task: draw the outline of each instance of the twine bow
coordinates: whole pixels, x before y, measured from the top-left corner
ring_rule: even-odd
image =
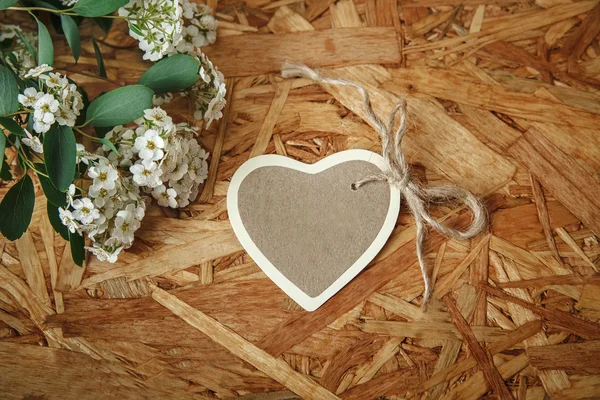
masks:
[[[384,173],[366,176],[352,184],[352,188],[357,190],[363,185],[376,181],[385,181],[398,188],[406,200],[407,205],[414,217],[417,231],[416,238],[416,251],[425,286],[422,307],[426,308],[432,292],[431,281],[425,265],[423,251],[425,238],[427,231],[425,223],[429,224],[432,228],[450,237],[458,239],[469,239],[482,232],[487,227],[487,213],[483,205],[472,193],[461,187],[450,185],[434,187],[422,187],[411,175],[409,166],[406,162],[401,147],[401,143],[406,131],[406,102],[403,98],[391,112],[386,123],[374,112],[368,93],[364,87],[352,81],[324,77],[312,69],[302,64],[285,63],[282,70],[282,76],[287,77],[295,76],[308,78],[316,82],[330,85],[349,86],[358,90],[363,98],[366,115],[370,122],[376,129],[382,141],[382,151],[384,159],[388,168]],[[473,220],[470,226],[463,232],[446,226],[440,223],[429,214],[426,205],[432,202],[446,202],[452,199],[460,199],[472,211]],[[393,134],[394,124],[399,113],[399,126]]]

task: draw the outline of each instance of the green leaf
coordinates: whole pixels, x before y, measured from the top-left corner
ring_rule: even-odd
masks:
[[[0,179],[5,182],[13,180],[13,178],[10,167],[7,162],[6,158],[4,158],[2,162],[1,168],[0,171]]]
[[[40,21],[36,19],[38,26],[38,65],[46,64],[50,66],[54,66],[54,48],[52,40],[49,32],[45,25]]]
[[[103,127],[121,125],[132,121],[142,116],[145,110],[152,107],[152,103],[153,91],[145,86],[139,85],[130,85],[113,90],[95,99],[88,107],[86,115],[86,120],[94,126]]]
[[[98,45],[96,41],[92,38],[92,42],[94,49],[96,59],[98,66],[99,72],[99,76],[106,78],[107,76],[102,56],[101,52]]]
[[[163,59],[151,67],[143,74],[138,83],[146,86],[152,89],[157,94],[168,92],[174,92],[184,90],[194,84],[198,78],[199,64],[198,59],[186,54],[179,54]]]
[[[31,178],[26,174],[21,180],[11,187],[0,204],[0,231],[7,239],[13,241],[21,237],[30,224],[35,202],[35,197],[34,186]]]
[[[85,260],[85,239],[80,235],[77,232],[73,233],[69,232],[69,240],[71,247],[71,254],[74,261],[78,266],[82,267]]]
[[[43,146],[46,169],[51,181],[58,190],[65,192],[72,182],[75,174],[76,164],[76,144],[75,137],[71,128],[67,126],[61,126],[56,124],[45,134]]]
[[[104,137],[98,140],[101,144],[105,145],[110,148],[110,150],[117,154],[117,155],[121,155],[120,154],[112,142],[109,142],[111,141]]]
[[[81,16],[88,17],[97,17],[106,15],[110,14],[115,11],[119,8],[127,4],[130,0],[104,0],[100,1],[96,0],[79,0],[72,10],[74,12]]]
[[[62,15],[60,16],[62,28],[72,52],[74,59],[78,61],[81,51],[81,39],[78,27],[74,19],[67,15]]]
[[[3,10],[8,8],[14,5],[18,0],[0,0],[0,10]]]
[[[58,207],[50,202],[48,200],[47,205],[47,212],[49,220],[55,231],[60,234],[63,239],[69,241],[69,232],[67,226],[63,225],[60,219],[59,214]]]
[[[130,23],[129,26],[129,27],[131,30],[131,31],[140,36],[143,36],[143,34],[140,28],[134,23]]]
[[[65,207],[67,203],[66,198],[66,194],[62,192],[56,188],[50,179],[44,175],[38,174],[39,179],[45,195],[49,202],[59,207]],[[43,173],[47,174],[45,165],[40,163],[36,163],[35,166],[37,170]]]
[[[18,97],[19,92],[17,82],[12,72],[6,67],[0,64],[0,115],[5,115],[17,112],[19,108]]]
[[[0,117],[0,126],[17,136],[26,136],[26,134],[23,128],[13,119],[9,117]]]

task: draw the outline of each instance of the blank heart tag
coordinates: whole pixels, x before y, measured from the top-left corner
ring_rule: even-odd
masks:
[[[227,203],[229,218],[235,233],[242,245],[255,262],[282,290],[307,311],[315,310],[353,279],[379,252],[392,232],[400,209],[400,191],[386,182],[374,182],[357,190],[352,189],[351,184],[360,179],[386,170],[384,159],[378,154],[364,150],[350,150],[337,153],[311,165],[302,163],[286,157],[275,155],[258,156],[247,161],[234,174],[228,192]]]

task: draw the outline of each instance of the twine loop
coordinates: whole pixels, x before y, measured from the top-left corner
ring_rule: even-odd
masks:
[[[373,182],[384,181],[398,188],[405,199],[409,209],[415,218],[416,230],[416,252],[425,287],[422,304],[425,309],[432,293],[431,280],[427,271],[423,253],[425,237],[427,232],[426,223],[436,230],[452,238],[461,239],[470,239],[482,232],[487,226],[487,213],[482,203],[469,191],[459,186],[449,185],[434,187],[425,187],[420,185],[418,181],[413,178],[401,148],[401,144],[406,132],[407,105],[405,100],[401,99],[391,112],[386,123],[374,112],[367,90],[359,84],[347,80],[324,77],[314,70],[302,64],[286,63],[282,68],[282,77],[290,77],[295,76],[308,78],[316,82],[329,85],[348,86],[352,87],[359,91],[363,98],[366,116],[381,138],[383,156],[388,169],[384,173],[366,176],[352,184],[352,189],[357,190],[362,186]],[[473,220],[470,226],[464,231],[457,230],[443,225],[430,215],[427,209],[429,203],[448,202],[453,199],[460,200],[472,211]],[[399,114],[399,124],[394,133],[394,125]]]

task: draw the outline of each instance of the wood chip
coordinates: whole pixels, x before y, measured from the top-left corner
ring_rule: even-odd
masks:
[[[335,395],[317,384],[308,377],[293,370],[283,361],[273,357],[259,348],[253,345],[234,332],[207,315],[197,310],[165,291],[156,287],[152,287],[152,297],[160,304],[167,308],[186,322],[203,333],[238,357],[242,359],[304,398],[339,399]]]
[[[392,64],[400,62],[399,50],[394,28],[383,27],[366,27],[349,30],[330,30],[273,35],[264,35],[260,34],[222,37],[216,45],[204,48],[204,52],[226,77],[255,75],[279,71],[284,62],[291,60],[304,63],[313,67],[328,67],[375,63]],[[234,58],[237,62],[231,62]]]
[[[486,352],[476,339],[474,334],[467,322],[461,314],[451,295],[446,295],[443,299],[452,317],[453,321],[461,335],[465,340],[470,350],[472,355],[475,359],[484,376],[496,395],[503,399],[513,399],[513,396],[506,386],[502,377],[498,371],[489,352]]]

